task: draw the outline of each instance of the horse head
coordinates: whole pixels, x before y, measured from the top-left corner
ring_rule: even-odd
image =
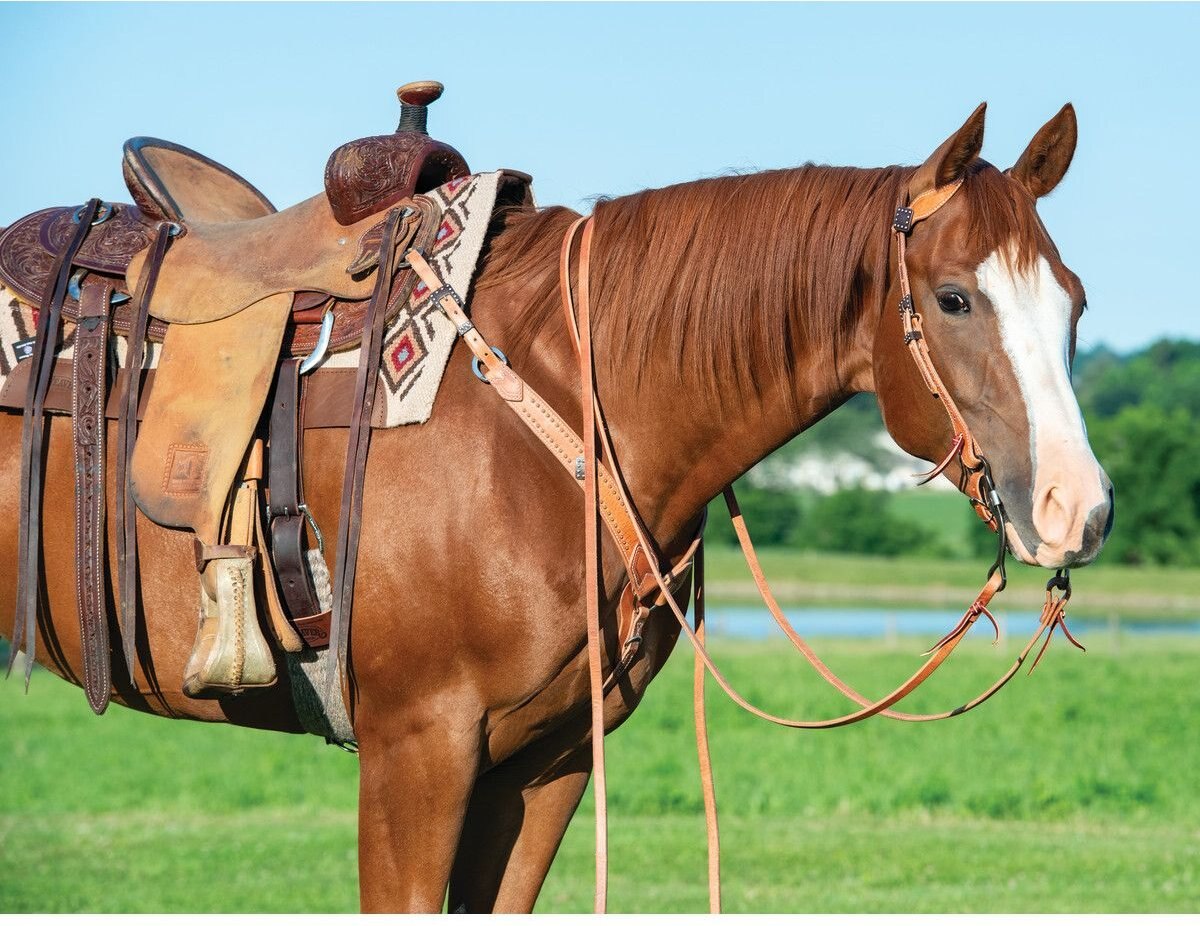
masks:
[[[1114,505],[1112,485],[1091,450],[1071,379],[1077,325],[1087,303],[1080,279],[1067,267],[1036,212],[1036,201],[1053,190],[1067,172],[1077,142],[1076,116],[1070,103],[1040,129],[1014,166],[1003,172],[980,158],[986,109],[983,105],[908,178],[907,193],[910,202],[931,191],[958,187],[946,204],[912,229],[906,240],[906,260],[914,312],[918,313],[931,360],[987,462],[1006,515],[1006,536],[1010,549],[1023,562],[1053,568],[1088,564],[1096,557],[1112,526]],[[930,460],[942,460],[955,435],[946,410],[929,389],[905,345],[902,316],[894,310],[902,298],[899,279],[892,278],[876,334],[873,361],[875,386],[887,428],[904,450]],[[946,468],[945,475],[966,487],[966,466],[959,459]]]

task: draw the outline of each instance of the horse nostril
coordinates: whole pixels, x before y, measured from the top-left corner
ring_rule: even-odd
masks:
[[[1033,516],[1034,527],[1043,544],[1056,545],[1063,541],[1070,530],[1073,518],[1072,512],[1068,504],[1070,500],[1058,486],[1051,486],[1040,497],[1034,507]]]
[[[1111,484],[1108,488],[1109,509],[1106,523],[1103,532],[1103,539],[1107,540],[1111,532],[1114,523],[1115,513],[1115,495]]]

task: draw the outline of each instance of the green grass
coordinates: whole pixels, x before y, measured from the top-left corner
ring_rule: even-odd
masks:
[[[710,693],[710,722],[723,826],[726,908],[747,911],[1194,911],[1200,908],[1200,739],[1194,735],[1200,640],[1123,640],[1118,651],[1099,639],[1085,657],[1056,642],[1042,667],[969,716],[924,727],[876,720],[842,730],[803,733],[777,729],[741,713],[718,692]],[[39,672],[27,698],[15,680],[0,687],[0,912],[335,911],[355,909],[356,760],[311,738],[160,720],[115,708],[105,718],[92,718],[79,691]],[[705,908],[703,826],[690,718],[690,658],[681,648],[628,724],[608,738],[613,910],[696,911]],[[845,708],[803,663],[777,645],[723,642],[715,653],[736,685],[766,708],[819,717]],[[833,667],[870,694],[888,690],[916,665],[915,642],[904,640],[896,649],[877,642],[829,642],[821,647]],[[592,888],[590,797],[570,829],[539,906],[542,911],[586,911]],[[946,707],[985,685],[1012,657],[970,640],[912,701],[914,710]]]
[[[971,513],[969,504],[963,494],[926,488],[915,488],[904,491],[893,492],[889,496],[890,510],[897,516],[913,521],[926,528],[951,550],[966,549],[973,531],[986,531],[986,527]]]
[[[966,607],[982,585],[989,562],[969,560],[937,560],[924,557],[889,558],[774,548],[759,550],[762,565],[779,600],[785,604],[805,605],[816,604],[870,605],[890,607]],[[1096,564],[1073,572],[1074,596],[1068,613],[1095,616],[1116,615],[1125,620],[1200,618],[1200,569]],[[739,548],[715,545],[706,547],[706,565],[710,600],[721,603],[757,603],[759,599]],[[1044,597],[1044,584],[1052,572],[1009,562],[1010,585],[995,601],[997,608],[1038,610]]]

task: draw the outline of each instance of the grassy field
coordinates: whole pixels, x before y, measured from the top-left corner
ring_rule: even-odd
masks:
[[[780,602],[798,605],[822,604],[965,608],[982,585],[989,562],[968,560],[938,560],[920,557],[888,558],[783,549],[759,550],[762,565]],[[1072,573],[1074,594],[1069,613],[1136,620],[1195,619],[1200,616],[1200,569],[1095,564]],[[738,548],[713,545],[705,550],[710,600],[726,603],[758,603],[757,592]],[[1000,609],[1039,610],[1050,571],[1009,562],[1010,585],[995,601]]]
[[[776,729],[742,714],[718,692],[710,694],[710,716],[723,826],[726,908],[745,911],[1195,911],[1200,909],[1200,738],[1195,737],[1200,640],[1127,638],[1116,653],[1099,640],[1085,657],[1058,642],[1034,677],[1022,677],[978,712],[939,725],[916,726],[877,720],[844,730],[802,733]],[[15,680],[0,686],[0,911],[335,911],[355,909],[356,760],[313,739],[159,720],[118,709],[94,719],[78,690],[39,672],[28,697]],[[696,911],[705,909],[703,826],[690,719],[690,657],[680,649],[631,721],[609,738],[613,910]],[[725,642],[715,652],[737,685],[768,709],[825,716],[844,707],[805,666],[777,645]],[[586,802],[570,830],[539,904],[541,912],[589,909],[592,871],[590,805]],[[824,647],[832,666],[871,694],[888,690],[915,665],[914,645],[830,641]],[[970,641],[912,702],[914,709],[945,707],[986,684],[1012,656]]]

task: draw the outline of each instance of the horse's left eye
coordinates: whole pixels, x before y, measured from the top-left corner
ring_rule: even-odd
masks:
[[[970,311],[970,305],[963,296],[956,292],[944,292],[937,295],[939,307],[948,314],[964,314]]]

